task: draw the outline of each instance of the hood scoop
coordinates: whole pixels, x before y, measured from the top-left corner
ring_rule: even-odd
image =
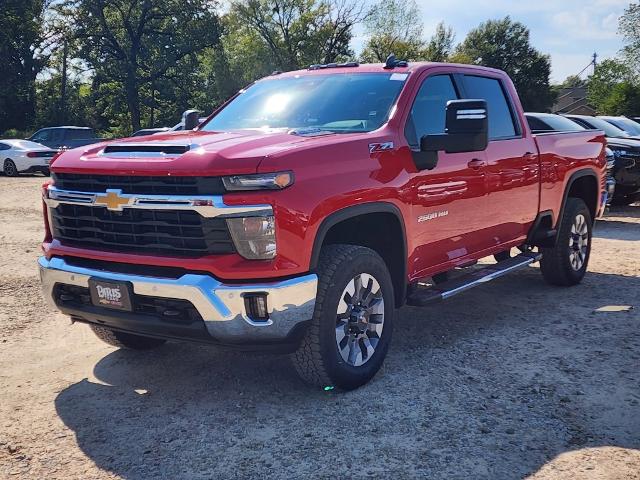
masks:
[[[198,146],[185,144],[151,143],[143,143],[139,144],[129,143],[122,143],[120,144],[111,144],[105,147],[101,153],[102,156],[106,156],[114,158],[140,158],[175,157],[181,155]]]

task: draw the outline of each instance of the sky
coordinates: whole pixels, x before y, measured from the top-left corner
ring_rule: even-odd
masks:
[[[551,79],[553,83],[560,83],[569,75],[577,74],[589,63],[594,52],[602,59],[614,57],[623,46],[622,38],[617,34],[618,19],[632,0],[466,0],[416,0],[421,12],[423,22],[425,26],[424,35],[427,40],[433,33],[437,24],[441,21],[453,28],[456,34],[456,42],[461,42],[469,31],[488,19],[497,19],[509,15],[514,20],[522,22],[530,29],[532,45],[543,53],[551,55],[552,69]],[[362,30],[356,32],[353,44],[357,53],[362,50],[365,40]]]

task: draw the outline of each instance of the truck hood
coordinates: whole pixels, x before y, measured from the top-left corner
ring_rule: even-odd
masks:
[[[137,137],[111,141],[66,151],[56,159],[51,166],[53,171],[59,173],[83,173],[125,175],[167,175],[190,176],[211,176],[250,173],[256,172],[261,162],[267,157],[282,154],[298,148],[330,143],[335,134],[325,134],[314,136],[301,136],[281,131],[254,130],[250,131],[218,132],[172,132],[144,137]]]
[[[610,146],[620,148],[627,148],[633,150],[640,150],[640,138],[631,137],[625,138],[611,137],[607,137],[607,144]]]

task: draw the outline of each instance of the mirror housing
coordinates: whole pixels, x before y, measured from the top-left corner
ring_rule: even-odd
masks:
[[[485,100],[452,100],[447,103],[446,108],[445,134],[425,134],[420,140],[420,152],[415,152],[414,158],[417,166],[420,170],[436,168],[438,160],[438,152],[443,151],[447,153],[456,153],[482,151],[486,150],[488,143],[488,119],[487,104]]]
[[[182,122],[184,126],[184,131],[192,130],[198,126],[200,122],[199,119],[199,110],[190,109],[185,111],[182,116]]]

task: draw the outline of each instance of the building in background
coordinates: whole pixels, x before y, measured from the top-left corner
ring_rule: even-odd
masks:
[[[595,109],[589,105],[587,98],[587,91],[586,87],[568,87],[560,89],[558,97],[552,108],[552,113],[564,114],[587,115],[592,116],[596,114]]]

